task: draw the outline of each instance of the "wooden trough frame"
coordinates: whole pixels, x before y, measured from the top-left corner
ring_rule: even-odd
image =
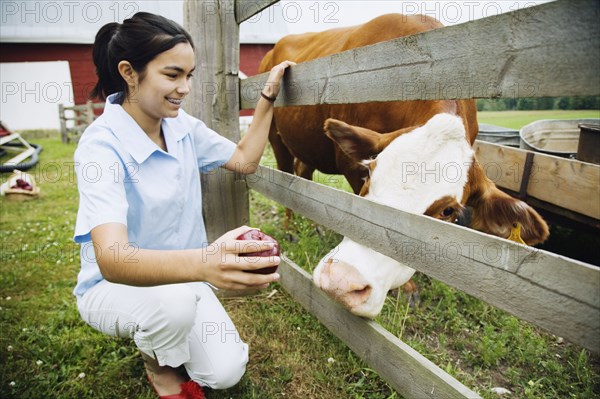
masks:
[[[600,197],[599,187],[600,181],[600,165],[582,162],[541,153],[537,153],[495,144],[477,141],[474,147],[478,160],[482,165],[487,176],[501,188],[519,197],[535,207],[600,230],[600,200],[592,200]]]
[[[364,47],[297,65],[286,76],[276,106],[290,106],[333,103],[470,98],[501,98],[600,95],[600,81],[595,66],[600,53],[599,3],[594,0],[562,0],[530,8]],[[203,176],[205,215],[221,215],[206,218],[209,240],[248,221],[248,186],[305,216],[422,272],[597,353],[600,349],[600,268],[423,216],[405,213],[348,193],[261,166],[257,173],[246,178],[222,170]],[[235,141],[239,140],[239,108],[253,108],[266,79],[266,73],[239,82],[239,24],[276,1],[271,0],[243,1],[228,0],[199,2],[190,0],[185,5],[186,27],[197,40],[197,62],[202,78],[195,81],[187,111],[207,122],[209,126]],[[313,285],[309,275],[285,258],[281,266],[282,286],[406,398],[475,398],[479,396],[375,323],[353,316],[330,300]],[[598,168],[585,165],[581,171],[582,179],[596,179],[596,185],[579,194],[598,198]],[[478,143],[478,156],[495,151],[508,156],[523,156]],[[521,176],[512,176],[505,169],[497,183],[514,178],[507,188],[517,185],[522,192]],[[524,189],[532,196],[538,195],[531,179]],[[597,209],[576,211],[597,219]],[[541,201],[562,201],[541,195]],[[549,174],[562,175],[549,169]]]

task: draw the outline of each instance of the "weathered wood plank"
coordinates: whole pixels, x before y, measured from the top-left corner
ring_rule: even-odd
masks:
[[[235,0],[235,12],[236,22],[239,24],[251,18],[255,15],[259,13],[273,4],[279,2],[279,0]]]
[[[199,78],[192,80],[193,87],[186,103],[186,110],[206,123],[209,127],[233,141],[238,142],[240,137],[239,124],[239,80],[238,76],[239,62],[239,27],[235,20],[234,12],[234,0],[206,0],[202,1],[188,0],[185,4],[185,27],[194,39],[196,47],[196,62]],[[227,231],[242,224],[247,224],[249,219],[249,202],[247,189],[243,179],[232,172],[220,168],[202,176],[203,200],[203,210],[208,238],[211,242]]]
[[[535,152],[529,183],[527,189],[527,195],[552,204],[600,220],[600,165],[597,165]],[[474,146],[478,160],[482,165],[487,176],[499,186],[516,192],[520,189],[527,151],[486,142],[476,141]]]
[[[247,177],[249,187],[256,190],[301,214],[405,264],[547,330],[598,353],[600,352],[600,268],[537,249],[423,216],[406,213],[345,192],[308,181],[273,169],[261,167],[257,173]]]
[[[600,57],[600,26],[597,22],[600,12],[600,3],[595,0],[560,0],[517,11],[355,49],[300,64],[290,69],[275,106],[287,106],[405,100],[436,100],[443,99],[543,97],[600,94],[600,76],[597,72],[597,61]],[[267,74],[263,74],[243,80],[241,108],[253,108],[259,96],[256,91],[263,87]]]
[[[334,334],[348,345],[352,350],[404,397],[417,399],[428,398],[466,398],[473,399],[481,397],[463,385],[416,351],[376,323],[353,315],[330,299],[312,283],[311,276],[284,256],[279,268],[282,285],[291,296],[312,314]]]

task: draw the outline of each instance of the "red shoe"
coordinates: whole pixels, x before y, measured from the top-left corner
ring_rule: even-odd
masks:
[[[191,380],[180,385],[181,389],[181,394],[184,398],[189,399],[205,399],[205,396],[202,387],[195,382]]]
[[[202,389],[196,382],[190,380],[185,382],[180,385],[181,392],[179,394],[175,394],[159,396],[160,399],[205,399],[204,393]],[[149,376],[147,375],[148,380],[155,391],[158,394],[157,390]]]

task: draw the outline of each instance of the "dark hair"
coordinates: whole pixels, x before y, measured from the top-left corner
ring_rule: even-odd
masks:
[[[118,63],[124,60],[129,62],[135,71],[143,77],[147,64],[161,53],[170,49],[180,43],[188,43],[194,48],[191,36],[177,23],[164,17],[146,12],[139,12],[120,24],[115,22],[104,25],[96,35],[93,48],[93,59],[98,77],[98,81],[88,97],[105,100],[108,95],[118,92],[123,92],[127,94],[128,87],[118,70]]]

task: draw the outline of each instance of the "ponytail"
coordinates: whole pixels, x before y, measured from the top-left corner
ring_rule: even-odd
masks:
[[[90,99],[97,98],[104,100],[111,94],[121,92],[126,96],[128,93],[128,85],[118,71],[118,64],[122,61],[128,61],[136,72],[143,78],[147,64],[161,53],[170,49],[179,43],[188,43],[194,48],[192,39],[188,32],[175,22],[159,15],[143,12],[138,12],[131,18],[126,20],[121,24],[115,22],[104,25],[98,32],[95,38],[93,49],[93,61],[95,65],[98,81],[89,95]]]
[[[121,24],[114,22],[105,25],[97,32],[95,39],[92,54],[94,63],[96,67],[96,72],[98,81],[89,96],[91,98],[98,98],[104,101],[108,95],[114,93],[124,91],[124,81],[120,75],[117,68],[118,64],[111,63],[109,56],[109,45],[112,39],[116,34]]]

